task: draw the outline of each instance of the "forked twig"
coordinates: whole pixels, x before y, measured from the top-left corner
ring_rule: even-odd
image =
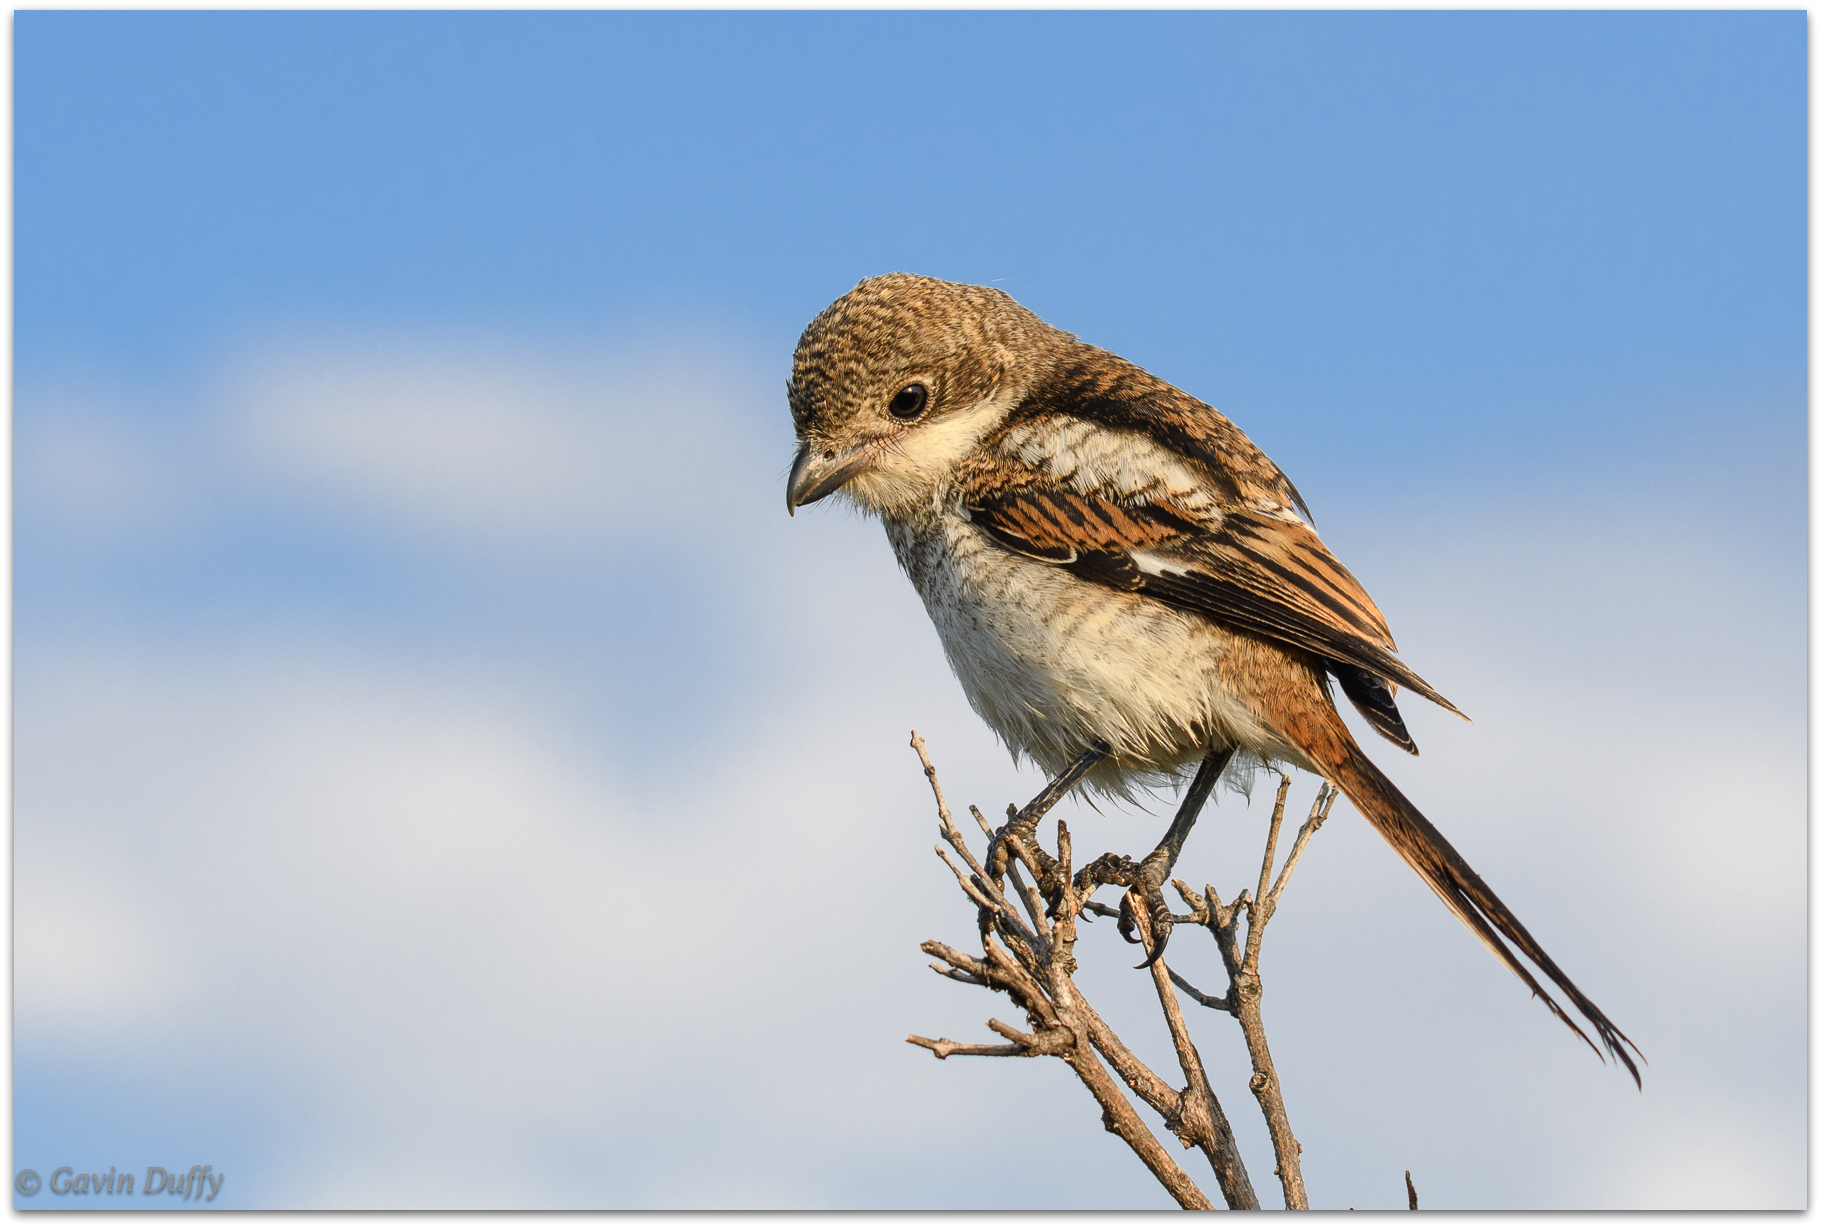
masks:
[[[1263,935],[1294,869],[1314,832],[1324,823],[1339,793],[1324,781],[1275,881],[1271,877],[1291,781],[1287,775],[1280,778],[1255,895],[1242,892],[1231,905],[1223,906],[1211,885],[1203,898],[1178,881],[1173,885],[1192,910],[1192,917],[1213,933],[1230,979],[1224,998],[1206,994],[1176,977],[1175,983],[1201,1004],[1230,1014],[1240,1023],[1254,1071],[1249,1084],[1266,1120],[1277,1163],[1276,1167],[1287,1209],[1307,1209],[1307,1195],[1300,1167],[1301,1146],[1294,1136],[1283,1100],[1281,1086],[1269,1048],[1261,1012],[1262,984],[1258,967]],[[1241,913],[1247,922],[1243,947],[1237,935]]]

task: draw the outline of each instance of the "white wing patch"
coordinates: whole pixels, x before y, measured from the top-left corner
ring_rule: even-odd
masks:
[[[1165,502],[1215,525],[1223,510],[1194,464],[1149,436],[1136,432],[1111,429],[1070,417],[1024,424],[1008,431],[997,447],[1003,454],[1048,475],[1078,493],[1102,495],[1120,501]],[[1247,501],[1244,509],[1264,517],[1313,529],[1291,504],[1266,495]]]
[[[1165,559],[1152,552],[1139,550],[1130,550],[1128,556],[1141,572],[1149,575],[1187,577],[1193,574],[1190,569],[1177,562]]]
[[[1009,430],[998,446],[1002,453],[1083,494],[1097,494],[1123,501],[1137,499],[1167,501],[1189,512],[1217,516],[1218,510],[1199,474],[1177,454],[1140,433],[1110,429],[1075,418],[1028,423]]]

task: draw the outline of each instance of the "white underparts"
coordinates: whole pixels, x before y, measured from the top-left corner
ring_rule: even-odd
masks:
[[[1135,594],[1118,592],[1000,548],[956,511],[921,530],[888,518],[886,524],[894,549],[921,596],[970,703],[1013,751],[1055,774],[1097,739],[1109,741],[1114,752],[1087,780],[1105,793],[1129,796],[1133,789],[1192,766],[1214,746],[1235,746],[1266,759],[1301,763],[1302,757],[1222,683],[1218,666],[1232,642],[1228,633],[1201,617]]]

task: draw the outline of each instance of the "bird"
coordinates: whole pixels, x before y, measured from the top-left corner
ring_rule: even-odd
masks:
[[[1418,751],[1396,703],[1400,687],[1464,716],[1401,659],[1384,617],[1360,583],[1323,543],[1302,495],[1283,472],[1223,413],[1133,363],[1049,324],[998,288],[895,272],[862,280],[811,320],[796,345],[786,391],[798,447],[786,482],[788,511],[836,495],[882,523],[895,557],[923,601],[967,700],[1016,757],[1028,758],[1056,778],[1046,797],[1080,784],[1093,795],[1129,799],[1200,768],[1159,852],[1166,873],[1145,884],[1157,893],[1203,800],[1234,756],[1313,771],[1336,786],[1453,914],[1597,1055],[1615,1057],[1641,1086],[1636,1047],[1574,983],[1469,864],[1361,749],[1334,704],[1335,685],[1375,732],[1411,755]],[[1599,1037],[1598,1046],[1538,978],[1540,971]]]

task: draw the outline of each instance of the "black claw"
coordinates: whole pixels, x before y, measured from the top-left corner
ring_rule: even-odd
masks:
[[[1174,926],[1174,918],[1160,887],[1146,881],[1141,890],[1149,913],[1153,946],[1149,956],[1135,969],[1145,969],[1153,965],[1163,954]]]

